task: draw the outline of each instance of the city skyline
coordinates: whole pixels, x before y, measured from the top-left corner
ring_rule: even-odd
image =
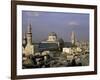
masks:
[[[46,12],[40,11],[42,12],[36,11],[22,11],[22,28],[23,36],[26,31],[27,33],[27,27],[30,23],[32,26],[32,40],[35,42],[39,42],[47,39],[48,35],[48,33],[53,32],[55,32],[57,34],[58,38],[62,38],[65,42],[68,41],[70,41],[71,37],[69,36],[71,36],[71,32],[74,31],[76,35],[76,37],[79,41],[86,40],[84,41],[89,41],[89,14],[75,13],[69,13],[53,12]]]

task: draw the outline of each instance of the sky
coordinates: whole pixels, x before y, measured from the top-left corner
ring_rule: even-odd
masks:
[[[55,32],[57,34],[58,38],[62,38],[65,42],[70,42],[71,40],[71,32],[74,31],[75,33],[75,35],[78,41],[89,41],[89,14],[83,13],[70,13],[64,12],[66,13],[62,12],[49,12],[45,11],[47,12],[41,11],[22,11],[22,34],[24,35],[25,32],[27,32],[27,28],[30,23],[32,26],[32,37],[33,43],[36,42],[40,42],[47,39],[48,35],[48,33],[53,32]]]

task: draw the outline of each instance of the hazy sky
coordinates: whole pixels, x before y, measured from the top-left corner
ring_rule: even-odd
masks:
[[[58,37],[63,39],[65,41],[70,41],[71,39],[71,32],[74,31],[76,35],[77,39],[77,40],[81,41],[79,40],[89,40],[89,14],[76,13],[72,13],[56,12],[47,12],[31,11],[22,11],[22,29],[23,34],[27,31],[27,27],[30,23],[32,26],[32,38],[34,42],[39,42],[43,40],[46,40],[48,36],[48,33],[53,32],[55,32],[58,36]]]

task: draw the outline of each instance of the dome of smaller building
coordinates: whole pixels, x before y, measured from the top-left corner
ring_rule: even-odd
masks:
[[[51,32],[50,34],[49,32],[49,36],[57,36],[55,32]]]

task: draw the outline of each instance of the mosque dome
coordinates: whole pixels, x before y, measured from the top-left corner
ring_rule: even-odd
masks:
[[[48,36],[56,36],[58,35],[54,32],[52,32],[48,34],[50,35]]]

